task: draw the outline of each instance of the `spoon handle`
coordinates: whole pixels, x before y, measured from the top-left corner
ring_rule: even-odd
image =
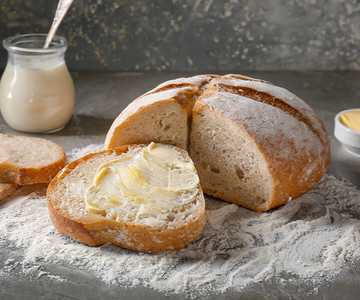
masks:
[[[65,15],[71,5],[73,1],[74,0],[60,0],[57,8],[53,22],[46,39],[45,43],[44,48],[48,48],[52,39]]]

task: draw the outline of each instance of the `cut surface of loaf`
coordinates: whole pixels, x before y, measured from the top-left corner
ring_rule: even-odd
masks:
[[[49,183],[63,167],[67,164],[66,155],[62,148],[54,143],[48,140],[40,138],[29,137],[13,135],[8,135],[0,134],[0,182],[5,183],[15,183],[21,185],[29,185],[39,183]]]
[[[330,145],[326,131],[321,121],[307,104],[289,91],[268,82],[239,75],[230,74],[224,76],[210,75],[176,80],[177,84],[194,81],[198,82],[196,98],[191,110],[190,136],[186,137],[188,149],[198,171],[202,186],[205,193],[257,211],[265,211],[299,197],[315,187],[327,170],[330,158]],[[135,99],[113,124],[107,135],[105,147],[109,148],[122,145],[120,138],[125,139],[136,132],[123,131],[123,123],[131,123],[137,112]],[[151,105],[146,105],[146,94],[138,99],[143,100],[141,114],[146,115]],[[141,129],[142,135],[157,139],[158,130],[155,135],[147,130],[146,123]],[[158,87],[151,91],[153,100],[165,103],[163,98],[156,98]],[[165,83],[161,85],[161,89],[167,88],[172,91],[172,84]],[[184,123],[178,122],[171,126],[180,126]],[[155,116],[155,123],[162,121]],[[157,111],[157,116],[161,116],[161,111]]]
[[[129,249],[145,252],[155,252],[181,249],[200,234],[205,218],[205,202],[194,165],[186,152],[173,146],[152,143],[148,145],[141,145],[125,146],[88,155],[71,163],[62,170],[50,184],[47,191],[47,202],[50,218],[52,222],[59,232],[91,246],[96,246],[110,242]]]

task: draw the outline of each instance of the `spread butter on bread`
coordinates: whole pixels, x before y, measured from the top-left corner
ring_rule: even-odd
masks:
[[[192,162],[186,151],[173,146],[152,143],[148,145],[132,145],[90,154],[72,162],[59,173],[50,184],[47,191],[47,204],[51,221],[59,232],[91,246],[96,246],[110,242],[129,249],[145,252],[155,252],[181,249],[200,234],[205,220],[205,201],[199,182],[199,178]]]
[[[50,141],[42,138],[38,138],[14,135],[8,135],[0,134],[0,183],[11,183],[21,185],[30,185],[40,183],[49,183],[56,175],[67,163],[66,155],[61,147]]]
[[[133,143],[161,142],[179,146],[188,150],[198,172],[204,192],[227,201],[258,211],[265,211],[283,204],[292,199],[297,198],[313,189],[326,172],[330,158],[330,144],[324,125],[314,112],[304,101],[285,89],[264,81],[243,76],[230,74],[225,76],[205,75],[176,79],[164,83],[130,103],[126,109],[122,111],[109,130],[105,142],[105,150]]]

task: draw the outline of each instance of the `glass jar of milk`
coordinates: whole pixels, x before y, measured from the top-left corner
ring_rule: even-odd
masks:
[[[66,66],[64,56],[68,45],[66,40],[61,37],[55,36],[50,44],[49,48],[44,49],[46,34],[26,34],[5,39],[3,43],[4,47],[8,52],[8,62],[0,82],[0,109],[3,117],[10,127],[16,130],[26,132],[51,132],[62,128],[71,118],[75,101],[75,91],[73,81],[69,72]]]

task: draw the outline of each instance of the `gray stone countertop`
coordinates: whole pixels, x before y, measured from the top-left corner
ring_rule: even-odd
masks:
[[[41,135],[21,133],[11,130],[0,115],[0,132],[8,134],[18,134],[41,137],[49,139],[60,145],[66,152],[74,148],[81,148],[91,144],[103,143],[107,132],[113,121],[124,108],[135,98],[166,80],[184,76],[192,76],[197,74],[189,72],[121,72],[85,71],[83,72],[72,72],[76,89],[76,103],[73,118],[65,128],[55,133]],[[303,72],[289,71],[267,72],[256,71],[243,73],[244,75],[263,79],[285,88],[297,95],[310,105],[324,123],[331,140],[331,162],[327,173],[346,178],[360,189],[360,158],[351,155],[346,152],[334,136],[334,118],[338,111],[353,108],[360,107],[360,72],[354,71],[313,71]],[[124,288],[105,285],[97,279],[82,271],[77,271],[75,276],[65,266],[61,271],[68,279],[66,283],[52,282],[42,277],[34,279],[19,275],[15,281],[0,276],[0,299],[142,299],[183,299],[183,295],[174,295],[168,296],[147,288]],[[280,290],[260,283],[241,294],[227,293],[219,295],[211,295],[201,299],[238,299],[242,297],[249,299],[262,299],[289,298]],[[340,290],[347,290],[348,299],[353,299],[360,291],[358,285],[349,283],[348,278],[344,278],[335,285],[331,284],[320,288],[318,295],[313,298],[336,299]],[[3,264],[2,260],[6,257],[6,249],[0,249],[0,268]],[[360,280],[360,272],[356,268],[352,275],[352,280]]]

